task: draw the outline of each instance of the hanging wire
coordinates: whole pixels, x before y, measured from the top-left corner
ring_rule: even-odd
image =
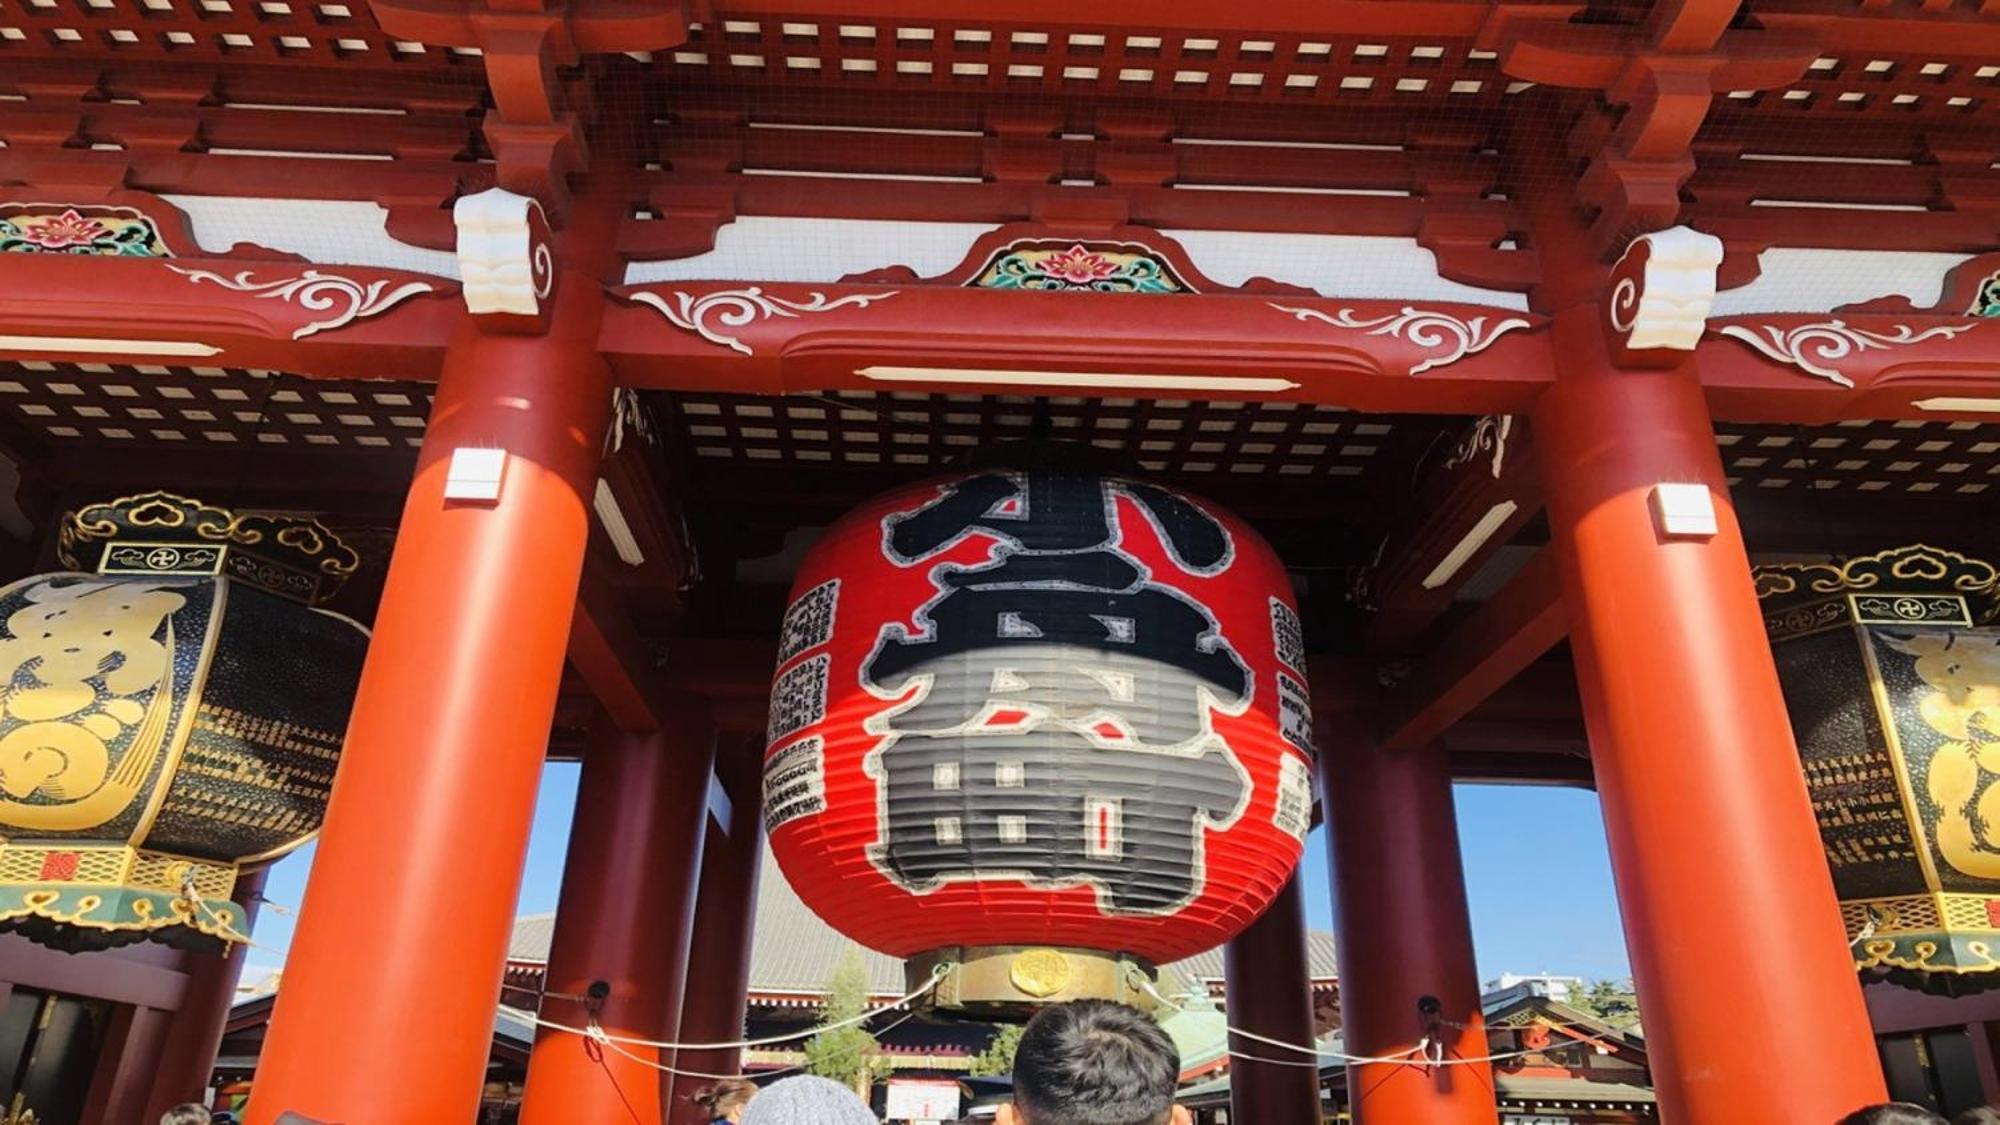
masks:
[[[720,1081],[746,1077],[742,1074],[718,1074],[678,1069],[633,1053],[624,1049],[593,1020],[584,1034],[585,1038],[623,1057],[661,1072],[677,1076]],[[759,1072],[759,1077],[768,1078],[803,1071],[805,1064],[796,1064],[782,1068]],[[912,1010],[883,1028],[881,1033],[886,1034],[914,1018],[917,1013]],[[810,1033],[815,1035],[826,1028],[819,1028]]]
[[[184,876],[181,891],[181,899],[189,904],[220,930],[225,940],[240,943],[254,949],[283,958],[287,952],[254,941],[248,936],[237,931],[228,918],[211,907],[207,899],[200,895],[194,884],[192,872]]]
[[[887,1004],[852,1017],[796,1033],[751,1040],[702,1043],[683,1043],[649,1040],[600,1032],[604,1040],[644,1048],[684,1050],[722,1050],[759,1047],[809,1038],[823,1032],[855,1025],[902,1007],[934,990],[957,965],[949,961],[937,965],[930,978],[920,987]],[[501,1010],[534,1025],[594,1038],[589,1026],[581,1027],[543,1019],[539,1015],[501,1004]]]
[[[727,1043],[674,1043],[611,1035],[593,1020],[582,1028],[545,1019],[534,1013],[502,1003],[499,1011],[536,1026],[573,1034],[601,1043],[621,1055],[677,1076],[719,1080],[741,1076],[676,1070],[625,1051],[620,1044],[663,1050],[722,1050],[755,1048],[807,1039],[822,1032],[857,1024],[902,1007],[934,990],[956,966],[947,962],[937,966],[931,978],[920,988],[882,1006],[841,1021],[793,1034]],[[1427,1036],[1401,1055],[1373,1057],[1351,1055],[1317,1046],[1309,1047],[1278,1040],[1228,1024],[1227,1033],[1271,1047],[1312,1056],[1311,1060],[1274,1059],[1234,1049],[1227,1052],[1230,1057],[1270,1065],[1319,1067],[1321,1059],[1364,1065],[1448,1065],[1498,1061],[1590,1046],[1582,1041],[1476,1057],[1443,1057],[1443,1045]],[[183,888],[191,900],[232,938],[268,952],[278,952],[238,934],[193,891],[191,879]],[[1162,994],[1150,980],[1140,979],[1141,986],[1154,1000],[1180,1013],[1187,1009]],[[1554,1030],[1574,1028],[1594,1031],[1583,1023],[1544,1024]],[[286,915],[293,911],[260,896],[263,905]],[[882,1030],[894,1030],[916,1014],[909,1012]],[[1441,1024],[1461,1030],[1470,1030],[1462,1021],[1439,1020]],[[1873,918],[1854,944],[1873,934]],[[544,992],[544,997],[582,999],[562,993]],[[793,1067],[767,1073],[781,1074],[802,1068]]]
[[[1319,1069],[1321,1065],[1318,1061],[1275,1059],[1235,1050],[1227,1051],[1229,1058],[1245,1061],[1277,1066]]]
[[[627,1050],[604,1034],[586,1035],[586,1039],[622,1057],[660,1072],[680,1077],[717,1081],[746,1077],[741,1074],[718,1074],[678,1069],[662,1064],[656,1059],[649,1059]],[[797,1064],[760,1073],[760,1077],[770,1078],[802,1071],[804,1064]]]
[[[267,909],[281,916],[290,917],[296,917],[295,908],[276,902],[259,892],[252,896],[259,902],[261,909]]]
[[[1230,1025],[1224,1025],[1229,1033],[1277,1048],[1310,1055],[1317,1059],[1364,1065],[1391,1065],[1420,1067],[1479,1064],[1496,1062],[1588,1046],[1582,1042],[1471,1057],[1442,1057],[1443,1045],[1426,1036],[1408,1051],[1392,1056],[1358,1056],[1316,1046],[1307,1047],[1264,1036]],[[1184,1008],[1160,993],[1150,980],[1138,975],[1137,980],[1141,987],[1158,1002],[1178,1012],[1185,1012]],[[1433,1047],[1440,1053],[1432,1056]],[[1421,1061],[1413,1056],[1424,1055]],[[1239,1052],[1231,1051],[1233,1057]]]
[[[821,1033],[859,1024],[902,1007],[934,990],[956,966],[948,961],[935,967],[932,977],[919,988],[887,1004],[840,1021],[799,1032],[753,1040],[711,1043],[677,1043],[611,1035],[592,1018],[583,1028],[561,1023],[509,1005],[499,1004],[500,1012],[535,1026],[577,1035],[598,1043],[629,1059],[678,1076],[715,1080],[739,1077],[674,1069],[624,1050],[622,1045],[661,1050],[717,1050],[746,1049],[805,1040]],[[1592,1046],[1582,1041],[1473,1057],[1445,1056],[1443,1044],[1427,1036],[1402,1054],[1386,1056],[1357,1056],[1318,1046],[1301,1046],[1231,1025],[1224,1025],[1228,1034],[1268,1046],[1310,1056],[1310,1060],[1275,1059],[1232,1049],[1226,1053],[1232,1058],[1271,1065],[1318,1068],[1324,1060],[1348,1064],[1426,1066],[1489,1063]],[[184,894],[231,938],[261,950],[278,953],[237,933],[194,892],[191,879],[184,886]],[[1155,1001],[1179,1013],[1186,1008],[1163,994],[1151,980],[1140,977],[1137,982]],[[913,1018],[916,1012],[908,1012],[882,1030],[892,1030]],[[1548,1024],[1552,1029],[1587,1028],[1582,1024]],[[1440,1020],[1440,1024],[1469,1031],[1463,1022]],[[288,914],[290,910],[264,899],[262,904]],[[1873,931],[1873,919],[1855,943],[1867,938]],[[789,1073],[802,1067],[766,1072],[766,1076]],[[566,998],[564,993],[543,993],[547,997]]]

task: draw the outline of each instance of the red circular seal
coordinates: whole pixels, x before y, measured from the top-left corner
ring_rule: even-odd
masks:
[[[863,944],[899,957],[954,945],[1058,945],[1124,951],[1162,964],[1221,944],[1263,911],[1296,866],[1310,817],[1310,716],[1300,627],[1286,573],[1269,547],[1243,523],[1203,501],[1150,484],[1083,473],[1038,470],[970,474],[903,489],[866,504],[833,525],[803,561],[784,622],[773,686],[764,786],[765,816],[778,861],[801,898],[828,922]]]

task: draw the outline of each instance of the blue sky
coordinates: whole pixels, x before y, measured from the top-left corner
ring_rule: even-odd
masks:
[[[1595,978],[1629,976],[1596,795],[1589,791],[1521,786],[1460,786],[1457,790],[1458,816],[1481,979],[1507,972],[1551,972]],[[551,910],[556,902],[578,774],[575,764],[557,763],[546,768],[519,903],[521,913]],[[1330,888],[1325,841],[1317,831],[1309,841],[1304,862],[1309,925],[1331,928]],[[265,910],[255,925],[249,975],[275,964],[290,939],[294,920],[288,912]],[[300,903],[312,853],[310,846],[279,862],[265,891],[271,901],[292,908]]]

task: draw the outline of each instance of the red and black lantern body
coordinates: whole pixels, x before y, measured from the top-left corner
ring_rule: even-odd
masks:
[[[1310,717],[1300,628],[1286,573],[1269,547],[1242,522],[1202,501],[1153,485],[1080,472],[986,472],[922,484],[869,502],[831,527],[802,563],[785,620],[772,695],[764,800],[773,846],[790,882],[817,914],[863,944],[899,957],[961,945],[1057,946],[1117,951],[1162,964],[1231,938],[1262,911],[1295,868],[1310,817]]]

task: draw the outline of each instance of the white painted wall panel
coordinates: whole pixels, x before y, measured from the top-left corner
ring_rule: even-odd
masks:
[[[197,244],[210,253],[224,253],[240,242],[250,242],[276,250],[299,254],[314,263],[399,269],[457,279],[459,275],[455,253],[412,246],[391,238],[386,230],[388,211],[373,201],[340,201],[186,195],[168,195],[162,197],[188,214]]]
[[[1920,308],[1938,303],[1947,273],[1972,256],[1954,253],[1773,247],[1759,255],[1760,276],[1750,284],[1718,293],[1711,309],[1712,318],[1761,313],[1816,313],[1885,296],[1904,295]]]

